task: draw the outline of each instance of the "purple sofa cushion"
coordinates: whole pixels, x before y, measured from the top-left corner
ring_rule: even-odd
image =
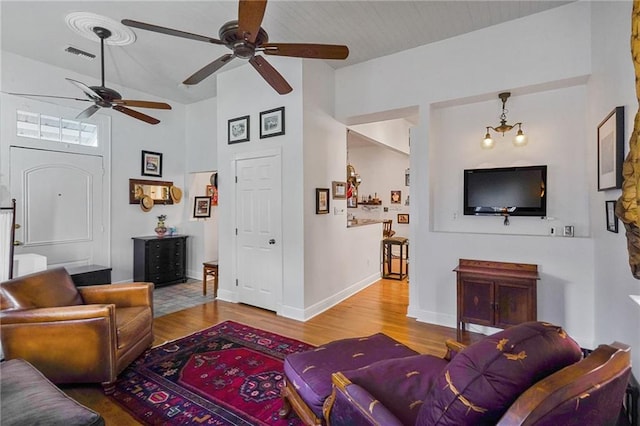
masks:
[[[371,405],[372,416],[376,417],[376,408],[379,404],[385,407],[405,425],[414,425],[419,412],[424,400],[439,374],[449,364],[446,360],[431,355],[418,355],[409,357],[379,361],[356,370],[343,371],[344,376],[352,382],[367,390],[377,402]]]
[[[417,352],[381,333],[378,333],[368,337],[344,339],[331,342],[313,350],[289,355],[285,358],[284,371],[288,381],[292,384],[300,396],[318,417],[322,419],[322,407],[325,399],[330,395],[332,388],[331,374],[335,372],[356,369],[383,359],[398,358],[417,355]]]
[[[474,425],[495,424],[517,397],[536,382],[562,368],[580,360],[582,355],[579,345],[568,336],[562,328],[551,324],[538,322],[528,322],[509,328],[471,345],[459,353],[438,376],[435,384],[426,398],[417,420],[417,425]]]

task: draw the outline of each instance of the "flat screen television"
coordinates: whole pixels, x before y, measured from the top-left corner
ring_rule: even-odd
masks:
[[[464,215],[486,215],[537,216],[544,217],[547,213],[547,165],[497,168],[481,169],[470,169],[464,170]]]

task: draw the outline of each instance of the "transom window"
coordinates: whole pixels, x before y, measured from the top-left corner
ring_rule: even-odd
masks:
[[[17,136],[46,140],[92,147],[98,147],[97,127],[96,125],[80,121],[36,113],[22,111],[18,110],[16,120]]]

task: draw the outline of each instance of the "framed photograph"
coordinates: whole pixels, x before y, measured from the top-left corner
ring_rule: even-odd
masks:
[[[346,199],[347,195],[347,186],[346,182],[333,181],[332,184],[332,198],[335,199]]]
[[[207,196],[196,196],[194,199],[194,210],[193,217],[198,218],[209,218],[211,210],[210,211],[211,205],[211,198]]]
[[[245,142],[250,140],[250,118],[248,115],[228,120],[228,144],[238,143]]]
[[[260,112],[260,138],[266,138],[285,134],[285,107],[282,107],[271,110]]]
[[[390,200],[391,198],[391,204],[400,204],[401,202],[401,191],[399,190],[392,190]]]
[[[329,188],[316,188],[316,214],[329,214]]]
[[[162,153],[152,152],[143,150],[141,157],[141,175],[149,176],[162,177]]]
[[[610,189],[618,189],[622,187],[622,168],[624,152],[624,106],[617,106],[598,126],[597,132],[598,150],[598,191]]]
[[[397,217],[397,223],[400,224],[409,224],[409,214],[398,214]]]
[[[618,219],[615,213],[615,208],[616,200],[611,200],[609,201],[605,201],[606,213],[606,222],[607,230],[614,233],[618,233]]]

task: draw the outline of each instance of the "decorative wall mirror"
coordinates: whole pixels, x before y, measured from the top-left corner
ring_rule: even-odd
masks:
[[[154,204],[174,204],[173,200],[170,193],[170,189],[173,185],[173,182],[167,181],[133,179],[129,179],[129,193],[130,197],[129,202],[131,204],[139,204],[141,199],[147,194],[153,200]]]

